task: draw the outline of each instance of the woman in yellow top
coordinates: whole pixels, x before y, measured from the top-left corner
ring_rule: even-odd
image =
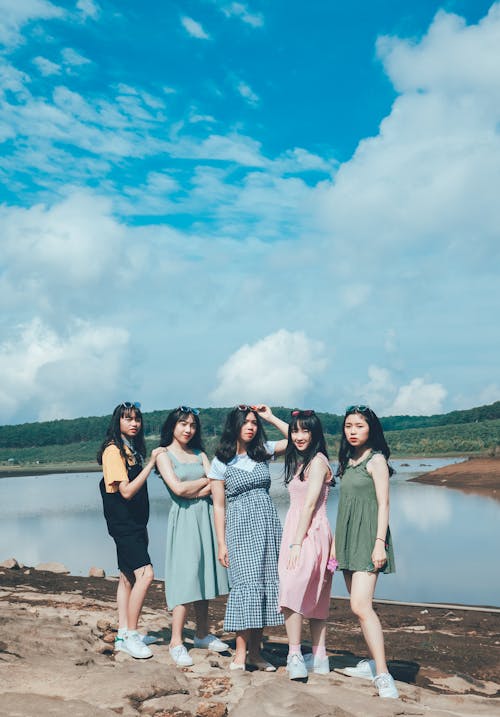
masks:
[[[149,517],[149,502],[146,481],[155,464],[156,456],[166,449],[154,448],[147,463],[143,466],[146,450],[140,404],[125,402],[115,407],[105,438],[97,455],[97,462],[103,466],[103,477],[99,484],[108,531],[116,543],[118,565],[120,572],[117,593],[119,627],[114,650],[123,651],[135,658],[142,659],[151,657],[152,653],[137,630],[137,624],[147,591],[154,577],[148,546],[147,524]]]

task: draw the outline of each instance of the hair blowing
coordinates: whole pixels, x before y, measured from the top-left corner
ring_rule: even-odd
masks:
[[[248,415],[251,413],[255,416],[257,424],[257,430],[256,434],[252,440],[247,446],[247,454],[253,461],[260,462],[269,460],[271,457],[266,449],[265,444],[267,438],[260,418],[257,412],[250,409],[245,411],[234,407],[227,415],[224,427],[216,453],[216,456],[222,463],[227,464],[233,459],[236,454],[237,443],[242,428]]]

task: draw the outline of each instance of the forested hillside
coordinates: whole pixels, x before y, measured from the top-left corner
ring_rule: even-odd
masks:
[[[490,405],[433,416],[395,416],[383,418],[382,421],[393,455],[436,455],[448,453],[494,453],[500,443],[500,401]],[[105,433],[110,416],[104,416],[0,426],[0,464],[10,464],[92,462]],[[201,411],[203,433],[207,451],[212,455],[223,425],[228,408],[208,408]],[[143,414],[148,446],[157,445],[161,426],[170,409]],[[342,423],[342,416],[326,413],[319,413],[321,418],[333,457],[338,447],[339,433]],[[287,421],[290,415],[290,409],[279,407],[273,409],[276,414]],[[270,438],[278,437],[276,431],[271,428],[268,432]]]

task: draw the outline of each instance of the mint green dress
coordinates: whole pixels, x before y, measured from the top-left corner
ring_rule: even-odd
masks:
[[[172,500],[168,521],[166,544],[165,577],[165,589],[168,608],[172,609],[177,605],[189,604],[194,601],[211,599],[229,592],[226,569],[221,566],[217,559],[218,550],[214,526],[212,501],[210,497],[191,499],[178,496],[168,489]],[[179,462],[172,452],[167,451],[176,475],[180,481],[196,480],[206,475],[200,452],[196,462],[185,463]]]
[[[371,558],[377,534],[378,504],[373,480],[366,467],[367,463],[373,456],[375,452],[370,452],[366,459],[356,466],[347,466],[340,482],[340,495],[337,516],[335,535],[335,544],[336,556],[341,570],[372,572],[375,570]],[[388,527],[386,538],[386,549],[387,561],[383,569],[377,572],[386,573],[395,572],[395,561],[390,531]]]

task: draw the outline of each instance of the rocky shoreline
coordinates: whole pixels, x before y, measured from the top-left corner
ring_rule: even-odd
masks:
[[[463,492],[490,497],[500,500],[500,457],[483,458],[470,458],[464,462],[445,466],[417,477],[410,479],[411,481],[457,489]]]
[[[65,716],[79,717],[150,716],[159,717],[325,717],[329,715],[341,717],[390,717],[398,715],[491,716],[500,712],[500,611],[377,603],[377,610],[384,626],[390,670],[398,681],[401,700],[378,700],[370,683],[345,677],[339,670],[366,655],[364,645],[346,600],[332,599],[327,641],[332,672],[327,676],[311,675],[306,683],[292,683],[285,674],[286,638],[283,628],[267,629],[266,655],[278,669],[274,674],[260,672],[230,673],[227,668],[231,658],[229,653],[220,655],[192,649],[194,667],[180,670],[173,665],[168,653],[170,616],[165,610],[163,581],[155,581],[148,595],[141,627],[158,638],[152,660],[136,661],[124,654],[113,655],[116,578],[87,578],[22,567],[0,568],[0,712],[4,717]],[[222,626],[225,599],[214,600],[210,606],[211,628],[232,644],[233,635],[223,635]],[[185,644],[190,647],[194,625],[188,622]]]

